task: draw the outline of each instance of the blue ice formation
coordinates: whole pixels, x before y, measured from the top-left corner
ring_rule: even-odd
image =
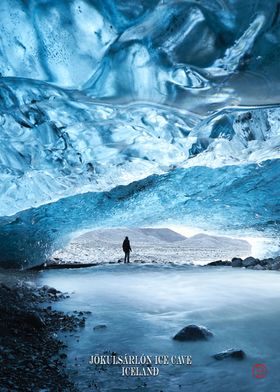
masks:
[[[61,247],[77,230],[104,227],[181,224],[222,233],[245,235],[262,235],[277,244],[279,235],[280,105],[279,63],[280,57],[280,1],[263,2],[236,0],[165,0],[50,0],[3,0],[1,4],[0,35],[0,261],[3,266],[40,264],[56,249]]]

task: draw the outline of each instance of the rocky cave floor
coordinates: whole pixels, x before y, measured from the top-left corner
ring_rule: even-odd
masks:
[[[0,361],[1,365],[0,376],[0,392],[18,391],[25,392],[61,392],[73,392],[78,390],[68,377],[65,368],[66,353],[67,347],[58,337],[59,333],[68,334],[85,326],[86,312],[75,311],[71,314],[67,314],[52,309],[51,303],[61,300],[68,297],[68,293],[62,293],[54,288],[46,286],[39,288],[33,283],[22,280],[17,280],[7,283],[0,283]]]
[[[234,257],[231,261],[227,260],[218,260],[204,264],[182,263],[177,264],[172,261],[166,262],[158,262],[155,260],[149,261],[138,259],[132,259],[130,263],[137,264],[155,264],[178,265],[190,265],[200,267],[217,267],[222,266],[243,268],[257,270],[265,270],[280,271],[280,256],[273,258],[269,258],[261,259],[250,256],[243,259],[239,257]],[[56,257],[49,260],[45,263],[30,268],[30,271],[38,271],[52,269],[83,268],[103,265],[110,264],[117,264],[125,262],[122,258],[116,261],[102,262],[90,262],[84,263],[73,261],[67,261]]]
[[[235,257],[230,261],[224,261],[220,260],[208,263],[204,266],[226,266],[237,267],[256,270],[266,270],[279,271],[280,269],[280,256],[273,258],[259,259],[251,256],[244,259],[239,258]]]

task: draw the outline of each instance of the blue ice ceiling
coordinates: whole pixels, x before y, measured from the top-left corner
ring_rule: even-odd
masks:
[[[98,227],[181,224],[233,235],[263,235],[278,243],[280,215],[279,207],[280,141],[280,80],[279,71],[280,49],[280,2],[272,0],[268,2],[246,0],[150,1],[84,1],[2,0],[0,11],[0,259],[2,265],[41,263],[74,232],[85,228]]]

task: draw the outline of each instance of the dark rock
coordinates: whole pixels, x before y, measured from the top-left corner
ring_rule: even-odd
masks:
[[[254,270],[264,270],[265,268],[266,267],[259,264],[258,264],[252,267],[249,268],[252,268]]]
[[[108,327],[104,324],[99,324],[101,325],[97,325],[93,327],[93,330],[102,330]]]
[[[254,258],[255,257],[248,257],[244,259],[242,263],[243,266],[246,267],[250,267],[254,266],[259,263],[259,260]]]
[[[27,313],[23,314],[22,318],[25,323],[29,325],[33,328],[37,329],[41,329],[45,327],[45,324],[43,320],[40,315],[36,312],[29,312],[31,313]]]
[[[177,333],[173,338],[174,340],[183,341],[189,341],[204,340],[208,340],[208,338],[213,336],[213,333],[205,327],[201,326],[193,325],[188,325]]]
[[[137,259],[133,261],[135,262],[133,263],[145,264],[146,263],[145,260]]]
[[[205,265],[206,266],[231,266],[231,262],[229,261],[225,261],[220,260],[212,262],[211,262]]]
[[[240,258],[233,258],[231,263],[232,267],[242,267],[242,262],[244,261]]]
[[[35,283],[30,281],[26,282],[25,281],[25,286],[29,289],[34,289],[35,290],[37,288]]]
[[[56,301],[64,297],[48,293],[48,285],[43,289],[34,287],[34,285],[20,281],[10,287],[0,284],[0,358],[1,364],[0,391],[23,391],[27,392],[40,391],[59,391],[76,392],[77,390],[65,372],[65,354],[61,354],[61,350],[65,350],[66,346],[57,338],[57,333],[63,331],[77,331],[80,327],[80,323],[84,323],[84,318],[78,311],[76,315],[68,315],[62,312],[54,310],[50,307],[44,308],[40,305],[44,302]],[[7,330],[1,331],[2,325]]]
[[[226,350],[212,356],[217,360],[222,360],[228,358],[233,358],[239,360],[241,360],[245,358],[245,352],[242,350],[237,350],[232,348],[227,350]]]
[[[9,292],[13,290],[8,286],[3,283],[1,283],[0,286],[1,289]]]
[[[259,264],[263,266],[267,266],[273,264],[274,260],[273,258],[270,258],[266,259],[260,260]]]
[[[280,270],[280,261],[272,264],[270,269],[273,270]]]
[[[47,290],[48,293],[51,294],[56,295],[61,293],[61,292],[52,287],[49,287]]]

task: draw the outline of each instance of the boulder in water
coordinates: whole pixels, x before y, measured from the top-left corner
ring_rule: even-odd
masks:
[[[242,263],[243,266],[246,267],[250,267],[254,266],[259,263],[259,260],[254,258],[255,257],[250,256],[250,257],[245,258]]]
[[[208,340],[208,338],[213,336],[213,333],[208,329],[206,327],[194,325],[189,325],[179,331],[173,338],[174,340],[183,341],[189,341],[204,340]]]
[[[55,295],[60,294],[62,293],[58,290],[52,287],[49,287],[47,290],[48,293],[52,295],[53,295],[57,296]]]
[[[231,266],[231,262],[230,261],[226,261],[219,260],[212,262],[211,262],[205,265],[206,266]]]
[[[259,264],[263,266],[266,266],[266,269],[269,265],[273,264],[274,260],[273,258],[269,258],[261,260],[260,260]]]
[[[107,328],[108,327],[104,324],[99,324],[101,325],[97,325],[93,327],[93,330],[103,330]]]
[[[245,357],[246,356],[244,351],[231,348],[231,349],[226,350],[212,356],[217,360],[222,360],[227,358],[231,358],[235,359],[240,360],[244,359]]]
[[[265,268],[265,267],[259,264],[256,265],[252,267],[251,268],[255,270],[264,270]]]
[[[280,270],[280,261],[272,264],[270,269],[273,270]]]
[[[232,267],[242,267],[242,261],[244,261],[240,258],[233,258],[231,263]]]

